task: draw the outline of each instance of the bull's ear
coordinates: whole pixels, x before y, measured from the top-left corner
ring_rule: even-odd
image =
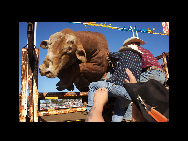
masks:
[[[43,40],[40,45],[41,48],[46,49],[48,48],[47,43],[48,45],[48,40]]]
[[[86,63],[87,58],[86,60],[86,54],[84,49],[82,45],[80,45],[77,47],[76,54],[77,58],[83,62],[84,63]]]

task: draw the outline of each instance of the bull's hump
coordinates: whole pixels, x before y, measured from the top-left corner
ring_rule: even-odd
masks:
[[[99,44],[97,45],[102,44],[107,44],[107,48],[108,48],[108,44],[107,43],[106,38],[103,34],[98,32],[84,31],[76,31],[75,34],[77,37],[78,38],[79,38],[82,43],[83,44],[87,42],[88,45],[88,43],[91,44]]]
[[[88,37],[86,36],[90,37],[88,36],[92,37],[92,36],[105,38],[106,39],[104,35],[103,34],[98,32],[84,31],[75,31],[75,35],[81,37],[83,36]]]

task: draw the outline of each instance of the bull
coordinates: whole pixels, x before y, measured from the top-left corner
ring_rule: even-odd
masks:
[[[82,92],[86,92],[90,89],[88,87],[90,83],[100,80],[106,72],[108,66],[107,59],[107,54],[109,53],[108,44],[104,35],[100,33],[96,32],[84,31],[77,31],[73,32],[73,30],[67,28],[50,36],[48,40],[43,40],[40,45],[40,47],[47,50],[47,54],[43,63],[39,68],[39,73],[40,71],[41,76],[45,76],[49,78],[53,78],[57,77],[61,80],[56,84],[57,88],[56,89],[60,91],[65,89],[69,90],[74,90],[74,83],[78,90]]]

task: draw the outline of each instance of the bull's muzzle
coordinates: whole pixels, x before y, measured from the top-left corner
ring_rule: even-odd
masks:
[[[44,69],[41,69],[39,66],[39,74],[40,72],[41,76],[45,76],[47,74],[51,72],[49,71],[44,71]]]
[[[41,76],[52,77],[52,72],[51,71],[47,69],[42,67],[42,64],[39,68],[39,72]]]

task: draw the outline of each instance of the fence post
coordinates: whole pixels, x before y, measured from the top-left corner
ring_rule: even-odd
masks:
[[[22,48],[22,58],[21,73],[21,90],[20,105],[20,110],[19,121],[22,122],[26,122],[27,108],[27,100],[28,92],[27,77],[27,69],[28,65],[27,56],[27,50],[26,48]]]
[[[38,122],[38,94],[39,96],[38,91],[38,70],[39,56],[39,49],[37,48],[35,48],[34,51],[35,66],[35,69],[33,73],[33,100],[34,114],[34,122]]]
[[[162,59],[161,57],[162,61],[163,69],[165,73],[165,85],[166,87],[166,83],[169,77],[168,69],[167,64],[166,55],[164,51],[162,54]]]

